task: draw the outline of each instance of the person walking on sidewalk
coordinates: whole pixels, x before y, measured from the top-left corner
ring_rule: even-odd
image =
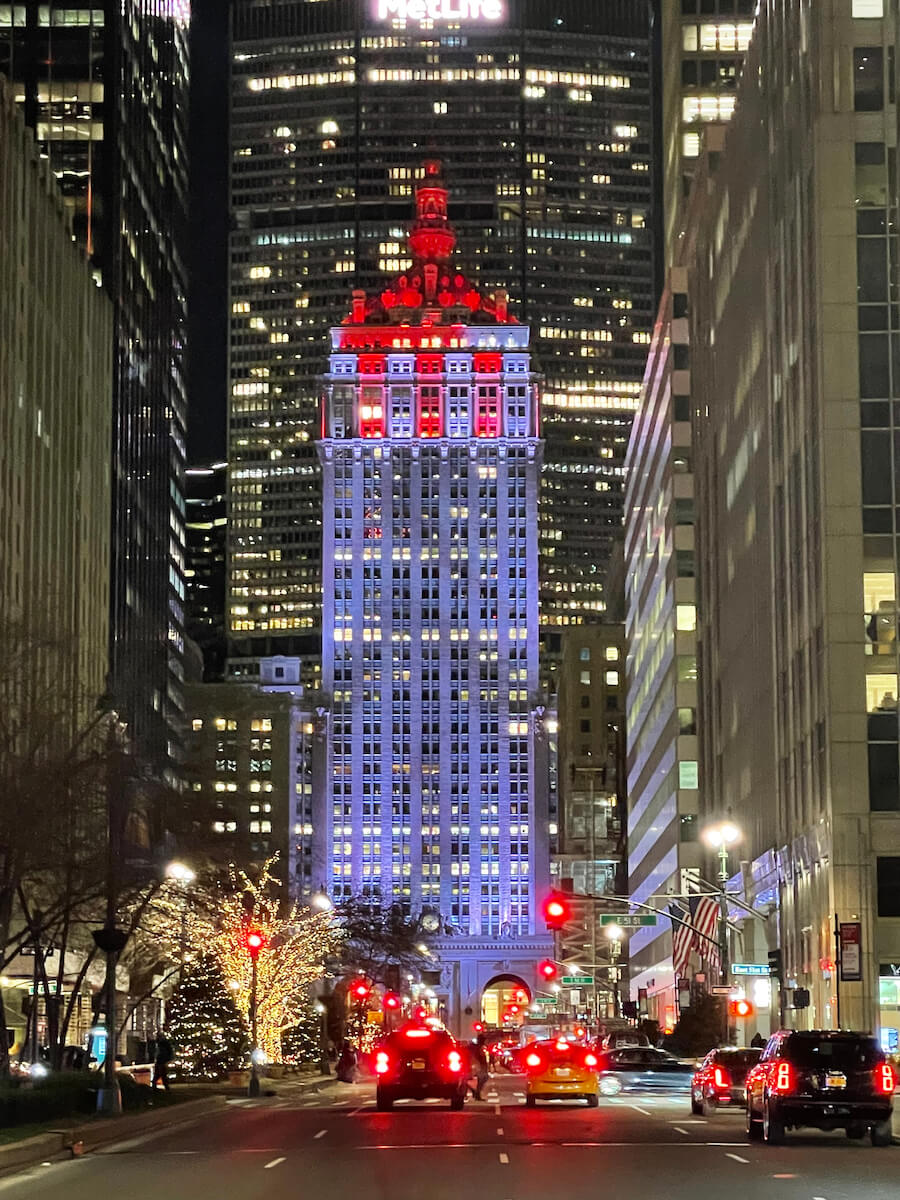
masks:
[[[172,1044],[164,1030],[160,1029],[157,1034],[155,1045],[154,1069],[151,1086],[154,1091],[160,1082],[165,1090],[169,1091],[169,1082],[167,1074],[168,1066],[174,1058],[174,1052]]]

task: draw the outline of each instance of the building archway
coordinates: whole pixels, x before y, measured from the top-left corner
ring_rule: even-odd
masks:
[[[481,998],[481,1020],[486,1027],[501,1028],[505,1025],[514,1027],[520,1025],[527,1013],[532,997],[531,988],[520,976],[513,974],[499,974],[491,978],[483,988]],[[518,1012],[509,1013],[517,1007]],[[506,1013],[508,1020],[503,1020]]]

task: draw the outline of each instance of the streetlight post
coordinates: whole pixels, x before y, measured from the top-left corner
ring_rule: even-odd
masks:
[[[725,820],[707,827],[701,835],[708,846],[716,850],[719,861],[718,879],[719,885],[719,933],[720,977],[722,984],[728,984],[730,972],[727,915],[727,901],[726,886],[728,878],[728,861],[729,847],[741,839],[741,830],[730,820]],[[729,1042],[729,1016],[727,1003],[724,1009],[725,1042]]]
[[[320,1019],[320,1044],[319,1073],[325,1075],[330,1075],[330,1065],[328,1051],[327,1018],[327,1006],[320,1000],[316,1000],[315,1009]]]

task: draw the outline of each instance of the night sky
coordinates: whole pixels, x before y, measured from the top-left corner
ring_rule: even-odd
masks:
[[[190,152],[191,169],[189,245],[186,252],[189,275],[189,349],[188,382],[189,408],[188,444],[189,464],[223,458],[226,452],[227,336],[228,139],[228,0],[192,0]]]

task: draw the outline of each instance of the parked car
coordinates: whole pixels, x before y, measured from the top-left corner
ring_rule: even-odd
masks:
[[[827,1030],[805,1031],[781,1030],[770,1039],[758,1064],[747,1075],[746,1117],[748,1138],[776,1145],[784,1141],[786,1129],[808,1126],[824,1130],[845,1129],[849,1138],[862,1139],[868,1131],[875,1147],[891,1144],[893,1097],[898,1078],[875,1038],[865,1033]]]
[[[448,1099],[453,1110],[462,1109],[465,1101],[469,1069],[468,1054],[445,1030],[412,1023],[386,1037],[378,1046],[375,1053],[376,1103],[378,1111],[389,1111],[397,1098],[423,1099],[433,1097]]]
[[[743,1110],[746,1099],[746,1078],[748,1073],[759,1061],[762,1049],[750,1047],[721,1047],[710,1051],[697,1068],[691,1083],[691,1111],[695,1114],[709,1114],[721,1107]]]
[[[686,1092],[690,1090],[694,1067],[690,1064],[679,1060],[665,1051],[652,1048],[626,1048],[601,1055],[598,1066],[600,1091],[602,1095],[612,1096],[624,1091],[645,1091]]]

